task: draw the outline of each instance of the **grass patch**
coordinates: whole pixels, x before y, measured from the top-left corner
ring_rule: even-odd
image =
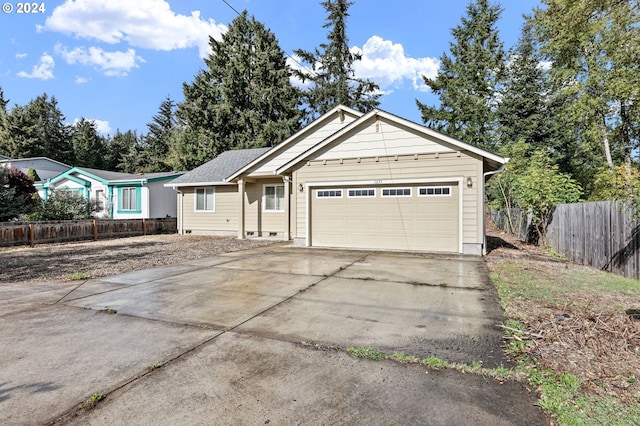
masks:
[[[362,358],[374,360],[378,361],[386,358],[386,354],[382,352],[377,351],[371,348],[348,348],[347,353],[352,356],[358,358]]]
[[[87,400],[85,404],[88,408],[92,408],[105,398],[101,393],[95,392],[97,393],[93,393]]]
[[[90,277],[87,273],[81,272],[77,272],[67,276],[67,280],[72,281],[89,279]]]
[[[640,285],[638,281],[595,269],[569,263],[523,259],[507,259],[488,262],[492,280],[496,287],[506,314],[504,331],[507,342],[506,352],[518,359],[519,366],[515,370],[497,369],[484,372],[495,377],[523,376],[527,382],[538,391],[540,407],[553,417],[555,425],[590,425],[594,424],[621,425],[640,424],[640,403],[638,399],[625,397],[623,392],[611,392],[610,377],[592,377],[584,375],[582,369],[573,369],[566,361],[582,354],[583,349],[568,346],[567,353],[553,352],[553,359],[544,357],[543,352],[532,350],[537,330],[534,326],[547,318],[565,318],[564,321],[576,318],[612,318],[604,315],[624,315],[625,309],[634,307],[640,294]],[[633,387],[636,382],[636,374],[621,374],[619,378]],[[606,366],[626,365],[621,357]],[[538,341],[535,345],[542,345],[545,341]],[[552,365],[554,370],[544,366]],[[606,362],[599,358],[597,362]]]
[[[435,370],[443,368],[447,368],[449,365],[446,361],[434,356],[430,356],[430,357],[425,358],[420,361],[421,364]]]
[[[395,361],[402,363],[416,363],[420,361],[417,357],[409,355],[404,355],[406,354],[399,352],[401,353],[394,353],[390,358]]]
[[[154,363],[149,365],[148,369],[150,372],[163,367],[165,365],[162,363]]]

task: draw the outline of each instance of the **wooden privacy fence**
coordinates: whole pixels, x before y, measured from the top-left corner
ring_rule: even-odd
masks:
[[[177,218],[159,218],[156,219],[93,220],[34,222],[30,223],[22,222],[6,222],[0,223],[0,246],[33,245],[62,242],[118,238],[157,234],[177,233]]]
[[[552,218],[547,228],[549,245],[565,255],[567,259],[576,263],[588,265],[631,278],[640,279],[640,221],[634,218],[634,209],[620,201],[600,201],[595,202],[568,204],[559,205],[555,207]]]
[[[616,201],[601,201],[556,205],[547,228],[548,244],[572,262],[591,266],[631,278],[640,279],[640,221],[634,218],[634,210],[622,202]],[[531,224],[521,212],[512,210],[511,217],[515,229],[511,230],[504,210],[498,211],[490,209],[489,216],[493,223],[505,231],[515,235],[523,241],[531,241],[532,232]]]

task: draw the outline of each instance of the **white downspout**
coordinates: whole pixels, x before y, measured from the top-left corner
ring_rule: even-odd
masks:
[[[483,173],[482,197],[483,209],[482,208],[483,215],[482,219],[483,229],[483,244],[482,255],[486,257],[487,251],[486,230],[486,226],[484,214],[485,210],[485,187],[486,181],[488,176],[502,172],[504,169],[506,164],[509,160],[509,158],[506,158],[507,161],[497,170]]]
[[[179,209],[177,213],[178,215],[178,234],[180,235],[184,235],[183,222],[183,192],[180,190],[174,187],[175,191],[179,195],[180,199],[179,205]]]

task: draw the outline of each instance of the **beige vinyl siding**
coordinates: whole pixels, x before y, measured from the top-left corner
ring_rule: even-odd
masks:
[[[274,232],[283,235],[286,229],[286,215],[284,210],[280,212],[270,211],[264,211],[263,201],[264,189],[264,185],[283,185],[283,178],[273,178],[269,179],[260,179],[255,182],[246,184],[245,195],[245,232],[251,233],[255,236],[266,236]]]
[[[318,160],[363,157],[413,154],[417,153],[454,152],[452,148],[444,145],[439,141],[426,136],[422,133],[419,134],[414,130],[393,125],[383,120],[375,121],[373,119],[357,127],[341,138],[342,142],[314,158]]]
[[[239,226],[239,199],[236,185],[223,185],[225,186],[205,187],[202,188],[214,188],[214,211],[195,211],[195,190],[198,188],[190,187],[177,188],[182,192],[182,225],[183,231],[190,231],[194,234],[213,234],[220,233],[224,234],[236,232]]]
[[[294,173],[294,185],[318,182],[370,182],[383,186],[391,180],[435,180],[446,181],[454,178],[461,179],[463,183],[461,187],[463,208],[462,215],[462,243],[481,244],[481,225],[482,215],[478,216],[480,195],[482,190],[478,178],[482,173],[482,162],[466,153],[447,153],[411,155],[387,157],[313,161],[302,163]],[[298,195],[296,201],[296,217],[295,238],[306,238],[306,206],[307,194],[304,196]],[[472,188],[466,187],[466,179],[469,175],[475,180]]]
[[[302,138],[296,141],[292,141],[285,149],[276,156],[262,164],[256,169],[251,171],[249,176],[262,176],[273,175],[273,171],[282,165],[294,158],[314,145],[328,137],[345,126],[354,121],[357,117],[345,113],[343,116],[343,121],[340,121],[340,117],[337,112],[332,119],[322,126],[316,128],[309,132],[304,134]]]

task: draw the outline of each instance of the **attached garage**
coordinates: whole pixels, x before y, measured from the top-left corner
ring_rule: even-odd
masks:
[[[309,227],[310,245],[318,247],[336,247],[393,250],[414,250],[440,252],[461,252],[460,194],[458,181],[445,181],[387,185],[359,185],[349,184],[337,186],[309,186],[310,201],[310,210]]]

